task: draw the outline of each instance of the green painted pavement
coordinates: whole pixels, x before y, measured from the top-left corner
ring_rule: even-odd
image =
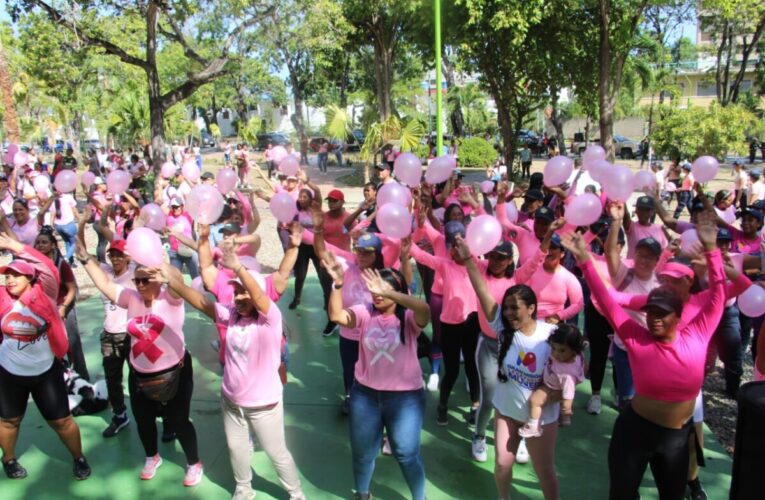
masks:
[[[78,498],[99,499],[158,499],[188,497],[208,500],[229,498],[234,487],[219,409],[220,370],[216,354],[208,343],[216,337],[211,323],[187,307],[186,339],[194,361],[195,388],[191,414],[198,433],[200,454],[205,467],[205,479],[195,488],[182,487],[184,458],[178,443],[159,445],[164,464],[151,482],[137,479],[144,459],[134,423],[109,441],[100,436],[112,414],[108,410],[96,416],[78,417],[86,454],[93,468],[93,477],[80,483],[72,478],[70,456],[39,415],[33,402],[23,422],[17,450],[20,461],[29,471],[29,478],[15,482],[0,476],[0,496],[1,500]],[[290,289],[280,304],[290,331],[291,361],[289,382],[284,392],[287,441],[301,474],[308,499],[352,498],[353,479],[346,419],[339,413],[342,383],[336,335],[325,339],[320,333],[326,321],[322,308],[322,295],[314,276],[309,278],[300,309],[290,312],[285,305],[292,299]],[[496,499],[493,477],[493,446],[486,464],[475,463],[470,456],[470,433],[465,422],[469,403],[462,376],[455,387],[448,427],[435,425],[436,393],[429,393],[422,439],[422,449],[428,481],[427,492],[428,499]],[[556,458],[562,500],[607,498],[607,446],[616,412],[608,406],[597,418],[584,412],[590,384],[579,385],[572,427],[560,429]],[[700,475],[710,498],[727,498],[732,462],[707,430],[706,437],[707,466]],[[100,299],[94,297],[77,305],[90,372],[102,378],[98,337],[102,316]],[[377,499],[408,499],[408,490],[394,458],[379,456],[371,490]],[[253,454],[254,484],[259,499],[287,498],[265,453],[258,451]],[[531,463],[514,467],[514,498],[542,499]],[[649,471],[641,491],[643,499],[658,499]]]

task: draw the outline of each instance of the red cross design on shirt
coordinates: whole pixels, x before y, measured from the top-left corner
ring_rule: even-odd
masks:
[[[155,363],[162,355],[163,351],[154,344],[156,340],[165,327],[165,323],[159,316],[152,315],[133,318],[128,325],[128,333],[133,337],[132,350],[133,355],[136,359],[139,355],[144,354],[151,363]]]

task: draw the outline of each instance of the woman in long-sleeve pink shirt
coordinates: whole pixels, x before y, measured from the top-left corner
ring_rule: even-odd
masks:
[[[549,250],[541,267],[539,267],[526,284],[536,293],[538,302],[537,309],[537,319],[556,324],[570,319],[583,309],[584,305],[581,285],[575,276],[571,272],[561,265],[561,261],[563,254],[559,237],[553,234]],[[569,306],[565,305],[568,300]]]
[[[633,373],[636,394],[631,404],[616,420],[609,450],[610,499],[635,498],[646,467],[650,462],[660,497],[665,498],[682,498],[686,487],[689,458],[688,440],[692,429],[691,417],[703,380],[707,346],[721,317],[725,300],[725,276],[720,252],[716,246],[716,230],[710,210],[700,215],[696,230],[705,248],[709,271],[709,299],[704,308],[688,323],[681,323],[684,310],[683,300],[673,289],[663,286],[651,291],[645,305],[648,329],[644,328],[628,315],[608,291],[594,269],[591,258],[581,238],[572,234],[565,238],[566,245],[577,258],[593,294],[601,304],[606,316],[625,343]]]

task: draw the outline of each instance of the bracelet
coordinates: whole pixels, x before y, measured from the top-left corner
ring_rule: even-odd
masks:
[[[84,265],[88,263],[88,262],[92,260],[92,256],[88,256],[88,258],[84,259],[79,259],[78,257],[79,262]]]
[[[238,275],[239,273],[242,269],[244,267],[243,264],[240,264],[239,268],[237,268],[236,272],[235,270],[235,275]]]
[[[343,283],[340,283],[339,285],[335,283],[333,283],[333,287],[335,290],[339,290],[342,289],[343,285]]]

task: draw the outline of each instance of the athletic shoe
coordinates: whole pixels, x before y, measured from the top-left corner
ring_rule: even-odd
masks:
[[[296,309],[300,303],[300,299],[298,298],[294,298],[290,304],[288,306],[289,309],[292,310]]]
[[[487,462],[487,451],[485,437],[479,437],[477,436],[473,438],[471,447],[473,459],[479,462]]]
[[[518,450],[516,454],[516,459],[515,461],[519,464],[524,464],[528,463],[529,459],[529,455],[526,446],[525,439],[522,439],[519,445]]]
[[[332,321],[328,321],[322,333],[323,337],[328,337],[332,335],[338,327],[338,325]]]
[[[84,480],[91,476],[91,468],[88,463],[84,456],[79,458],[74,460],[73,471],[74,476],[76,480]]]
[[[707,500],[707,495],[701,484],[697,476],[694,480],[688,481],[688,491],[687,498],[690,500]]]
[[[383,455],[389,456],[393,454],[390,444],[389,440],[387,436],[386,435],[383,439],[382,450],[381,450]]]
[[[447,406],[442,405],[438,405],[437,410],[437,425],[444,426],[448,425],[448,410]]]
[[[439,376],[437,373],[433,373],[429,376],[427,384],[427,389],[430,391],[437,391],[439,387]]]
[[[471,407],[468,418],[467,422],[469,426],[474,427],[476,424],[476,417],[478,408],[474,407]]]
[[[357,492],[354,495],[354,500],[373,500],[373,496],[369,492],[365,493],[361,493]]]
[[[195,486],[200,483],[203,475],[203,466],[201,461],[195,464],[187,466],[185,477],[183,483],[184,487],[190,487]]]
[[[21,479],[26,478],[28,474],[26,469],[15,459],[12,459],[8,461],[3,463],[3,467],[8,478],[11,479]]]
[[[254,499],[256,495],[252,488],[248,486],[237,486],[231,500],[250,500]]]
[[[152,479],[155,475],[158,468],[162,465],[163,461],[159,454],[152,457],[146,457],[144,467],[141,472],[140,477],[141,480],[148,480]]]
[[[106,438],[110,438],[115,436],[124,428],[128,425],[130,421],[125,411],[120,415],[114,414],[112,419],[108,427],[102,432],[102,436]]]
[[[586,407],[586,411],[591,414],[595,415],[599,415],[601,413],[601,409],[602,405],[601,398],[599,395],[593,395],[589,400]]]
[[[518,431],[519,435],[524,438],[529,438],[540,437],[542,434],[542,430],[540,426],[532,426],[528,423],[525,423]]]

